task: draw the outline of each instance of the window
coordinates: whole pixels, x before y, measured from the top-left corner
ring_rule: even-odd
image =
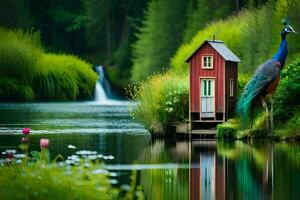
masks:
[[[212,90],[214,90],[213,86],[214,82],[213,81],[215,80],[211,79],[202,79],[201,82],[202,80],[201,86],[202,84],[201,88],[202,86],[202,96],[205,97],[210,97],[214,96],[214,91]]]
[[[203,56],[202,59],[202,68],[208,69],[212,69],[213,67],[213,57],[211,56]]]
[[[233,97],[234,87],[234,79],[230,79],[230,97]]]
[[[214,86],[214,79],[201,79],[201,117],[214,117],[214,99],[215,101],[214,94],[215,93]]]

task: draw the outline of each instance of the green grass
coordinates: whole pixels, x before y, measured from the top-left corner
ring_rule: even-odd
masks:
[[[153,75],[146,80],[142,82],[138,85],[134,85],[127,90],[134,99],[139,101],[137,107],[133,112],[133,117],[145,125],[148,130],[155,132],[164,132],[166,127],[170,122],[177,121],[183,121],[187,118],[188,114],[188,95],[189,91],[188,82],[188,78],[187,74],[178,74],[171,71],[169,71],[162,74],[157,74]]]
[[[96,73],[92,69],[92,65],[74,55],[57,54],[45,53],[42,48],[40,42],[39,34],[35,32],[25,32],[21,30],[12,30],[0,28],[0,95],[0,101],[23,101],[42,100],[46,101],[65,100],[74,100],[91,99],[93,95],[94,87],[97,77]]]
[[[237,133],[238,123],[236,120],[230,119],[232,120],[228,120],[228,121],[218,125],[217,128],[217,132],[216,137],[219,139],[235,139],[237,137]]]
[[[0,79],[0,101],[32,101],[34,98],[34,93],[31,87],[31,86],[24,84],[16,80],[4,77],[3,79],[3,77],[1,78]]]
[[[39,71],[36,76],[34,80],[34,88],[40,100],[71,100],[91,98],[93,93],[94,85],[97,79],[97,75],[92,71],[92,67],[91,65],[75,56],[71,55],[44,54],[38,59],[38,63]]]
[[[40,42],[39,34],[34,32],[24,32],[20,30],[11,30],[0,28],[0,72],[1,76],[4,76],[10,78],[16,79],[22,83],[28,83],[30,84],[34,76],[37,72],[37,64],[36,66],[37,59],[42,53],[42,51],[39,40]]]

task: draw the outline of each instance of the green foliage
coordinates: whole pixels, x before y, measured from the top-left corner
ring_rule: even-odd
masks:
[[[116,66],[112,67],[110,67],[106,68],[106,73],[107,71],[108,78],[113,84],[114,85],[123,88],[125,84],[126,85],[130,84],[130,82],[131,70],[128,68],[122,69]]]
[[[246,85],[250,77],[250,75],[244,73],[240,73],[239,75],[238,73],[238,96],[240,96],[243,92],[244,88]]]
[[[145,20],[137,35],[137,41],[133,45],[133,57],[132,80],[137,81],[145,79],[150,75],[157,72],[161,72],[164,67],[167,67],[170,57],[172,56],[182,40],[182,34],[185,22],[185,12],[186,2],[179,0],[151,0],[148,5],[145,15]]]
[[[4,102],[5,101],[32,101],[34,98],[34,93],[31,87],[32,86],[30,86],[23,84],[16,80],[3,77],[1,77],[0,80],[0,101]]]
[[[267,132],[265,128],[263,129],[254,129],[249,131],[248,136],[249,138],[260,139],[266,138],[268,135],[268,130]]]
[[[299,97],[300,99],[300,57],[299,55],[297,59],[296,59],[289,65],[284,69],[281,75],[282,80],[280,82],[279,86],[276,91],[275,95],[274,104],[274,112],[275,120],[279,122],[284,122],[286,121],[293,116],[293,114],[299,110],[300,106]]]
[[[48,54],[44,53],[41,47],[38,33],[32,32],[24,32],[20,30],[12,30],[0,28],[0,95],[0,101],[28,101],[36,99],[41,100],[64,100],[87,99],[91,99],[93,94],[94,86],[97,79],[97,75],[92,69],[91,65],[75,56],[71,55],[64,55]]]
[[[140,26],[144,13],[144,9],[147,5],[147,1],[135,0],[125,0],[121,1],[113,0],[109,1],[105,0],[89,0],[84,1],[85,13],[85,34],[87,50],[85,51],[88,55],[88,59],[94,63],[98,63],[107,67],[107,72],[111,80],[114,85],[123,87],[128,84],[131,76],[131,68],[132,64],[131,60],[132,54],[132,50],[131,46],[136,40],[135,34],[138,26]]]
[[[75,56],[71,55],[45,54],[38,59],[38,64],[40,71],[35,78],[34,83],[35,90],[41,100],[65,100],[86,99],[91,98],[93,93],[94,85],[97,79],[96,74],[91,70],[91,65],[82,60]]]
[[[237,129],[236,125],[234,125],[228,122],[225,123],[221,124],[220,123],[217,127],[217,133],[216,137],[220,139],[234,139],[236,137],[237,133]]]
[[[275,2],[271,1],[259,9],[252,6],[248,9],[243,11],[236,15],[207,25],[206,28],[198,32],[194,37],[191,42],[182,45],[171,60],[172,67],[177,71],[187,71],[187,64],[184,63],[185,59],[206,39],[211,39],[214,33],[217,39],[223,40],[230,49],[241,58],[242,62],[239,66],[240,72],[248,74],[253,72],[259,64],[266,60],[271,59],[271,57],[276,51],[280,42],[280,32],[282,28],[281,19],[285,16],[289,16],[291,24],[296,30],[300,28],[299,20],[300,18],[296,11],[300,6],[300,2],[295,0],[283,0]],[[299,37],[288,36],[289,44],[289,54],[288,58],[293,58],[296,53],[300,51],[299,41]]]
[[[153,75],[146,80],[140,83],[140,85],[132,85],[128,90],[131,97],[138,101],[137,107],[133,113],[133,117],[145,125],[147,129],[156,132],[164,132],[167,124],[171,122],[178,121],[183,121],[187,118],[188,114],[188,102],[189,96],[188,77],[187,75],[177,74],[172,71],[168,71],[162,74],[157,74]]]
[[[234,11],[235,7],[235,2],[230,0],[217,0],[213,1],[209,0],[189,0],[189,3],[187,11],[187,24],[184,33],[184,41],[186,42],[190,40],[198,31],[203,29],[209,22],[218,20],[230,15]]]
[[[246,23],[243,21],[248,18],[249,14],[246,12],[242,12],[236,16],[230,17],[226,20],[220,20],[209,25],[204,29],[198,32],[191,41],[190,43],[183,44],[177,51],[175,55],[171,60],[171,65],[176,71],[181,72],[186,72],[189,65],[184,62],[191,54],[195,49],[197,49],[202,42],[207,39],[211,39],[215,33],[217,39],[223,40],[229,48],[233,50],[239,57],[241,52],[236,49],[240,49],[239,46],[242,42],[240,35],[242,31],[246,28]]]
[[[265,112],[261,112],[255,120],[254,124],[252,125],[254,125],[254,129],[261,130],[267,129],[266,128],[266,114]]]
[[[32,32],[24,32],[20,30],[11,30],[0,28],[0,72],[1,76],[5,76],[6,77],[15,79],[22,83],[31,84],[32,79],[38,70],[36,65],[37,59],[42,53],[40,45],[39,34]]]
[[[56,163],[46,164],[43,162],[31,163],[30,166],[18,164],[8,165],[0,168],[0,187],[1,199],[5,200],[16,199],[104,199],[116,199],[118,191],[110,186],[108,179],[105,174],[94,174],[92,170],[101,169],[102,165],[93,165],[89,168],[87,168],[82,164],[78,166],[68,167],[59,167]]]

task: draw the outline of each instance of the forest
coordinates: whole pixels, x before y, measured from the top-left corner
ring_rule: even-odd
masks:
[[[207,0],[171,1],[167,0],[161,1],[115,0],[111,1],[99,0],[77,0],[73,1],[47,0],[40,1],[28,0],[2,0],[0,4],[0,27],[35,32],[40,35],[43,49],[47,52],[72,54],[77,55],[95,65],[102,65],[107,66],[107,72],[114,85],[123,87],[132,81],[138,81],[146,78],[154,72],[159,72],[164,68],[169,68],[170,60],[181,45],[189,42],[198,31],[204,29],[210,22],[221,20],[238,13],[250,5],[256,8],[262,5],[267,1],[229,0],[222,1],[218,0],[211,1]]]

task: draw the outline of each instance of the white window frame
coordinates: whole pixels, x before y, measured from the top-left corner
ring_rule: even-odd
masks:
[[[230,89],[230,97],[233,97],[234,95],[234,79],[230,79],[230,87],[229,85]]]
[[[213,55],[203,55],[202,58],[202,68],[205,69],[213,69]],[[210,58],[211,63],[210,61],[210,66],[204,64],[208,64],[209,62],[205,62],[205,58]]]

